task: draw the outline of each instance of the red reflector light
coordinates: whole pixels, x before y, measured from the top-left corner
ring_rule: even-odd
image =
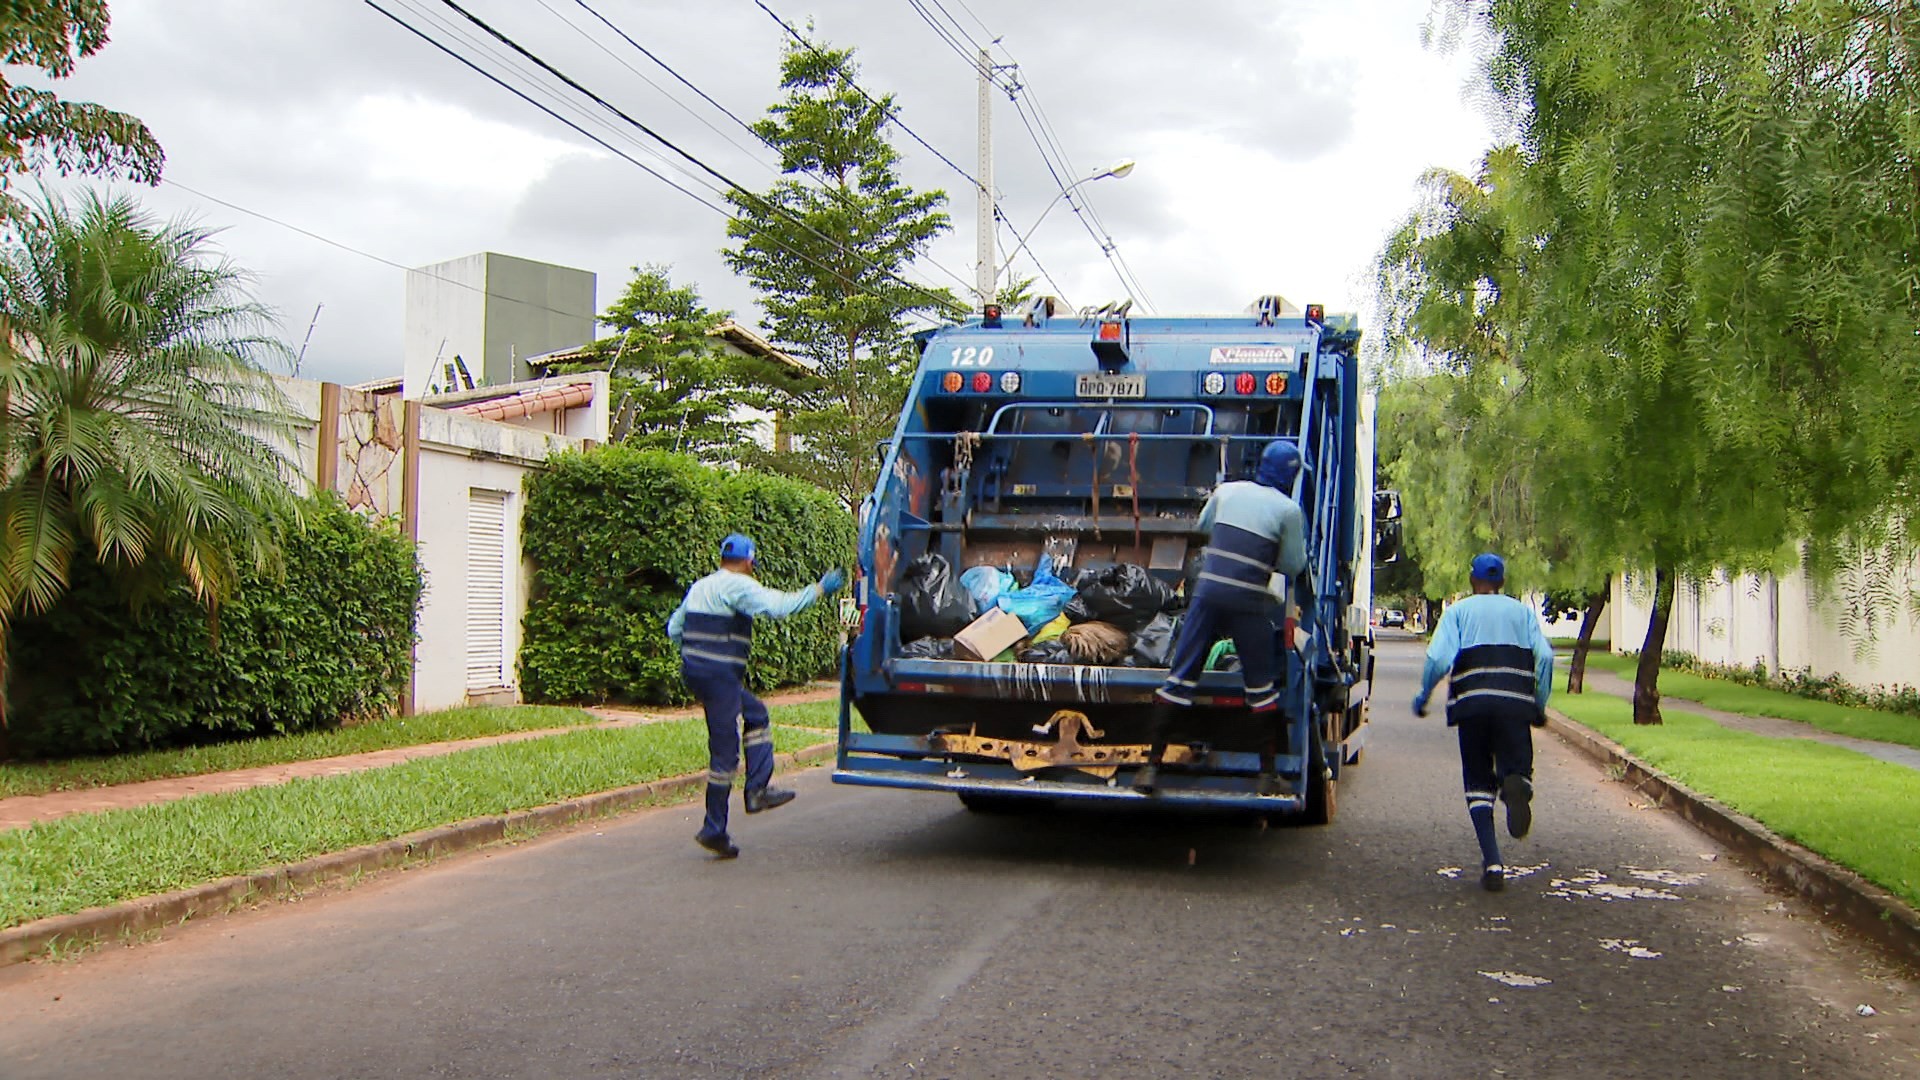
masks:
[[[1296,631],[1298,626],[1298,619],[1291,617],[1285,619],[1282,638],[1283,646],[1288,649],[1295,648]]]
[[[1098,340],[1108,342],[1117,342],[1121,340],[1122,334],[1122,325],[1117,322],[1103,322],[1098,329]]]
[[[961,373],[951,371],[946,373],[942,381],[942,388],[947,392],[957,392],[961,390],[964,384],[964,378]]]
[[[1254,393],[1257,385],[1256,376],[1250,372],[1241,372],[1235,378],[1234,386],[1236,393],[1245,395]]]
[[[1266,379],[1266,393],[1273,395],[1285,394],[1287,386],[1287,374],[1275,372],[1268,375]]]
[[[907,693],[924,693],[927,689],[927,684],[921,683],[903,682],[895,685],[895,689],[900,692]]]
[[[993,385],[993,378],[988,372],[976,372],[972,378],[972,391],[984,393],[991,390]]]

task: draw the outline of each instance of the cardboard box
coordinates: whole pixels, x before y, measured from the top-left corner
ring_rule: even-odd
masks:
[[[1025,626],[1017,616],[996,607],[977,619],[953,638],[955,659],[981,661],[990,660],[1029,635]]]

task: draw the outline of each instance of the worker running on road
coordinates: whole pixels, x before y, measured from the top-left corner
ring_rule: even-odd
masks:
[[[719,570],[695,582],[668,621],[668,635],[681,654],[683,677],[703,706],[708,729],[710,760],[705,798],[707,814],[695,841],[724,860],[739,856],[728,834],[728,805],[742,747],[741,723],[744,718],[746,769],[745,810],[751,814],[784,805],[795,797],[794,792],[770,786],[774,767],[769,711],[763,702],[747,689],[744,682],[754,616],[785,618],[842,589],[846,577],[840,568],[829,569],[817,583],[791,593],[770,589],[755,581],[756,546],[749,537],[736,533],[726,537],[721,546]]]
[[[1471,560],[1472,595],[1447,607],[1434,631],[1427,654],[1421,689],[1412,704],[1415,715],[1426,717],[1431,693],[1443,677],[1451,677],[1446,722],[1457,729],[1468,810],[1483,857],[1482,887],[1493,892],[1504,888],[1505,872],[1496,836],[1493,810],[1496,796],[1506,803],[1508,832],[1516,839],[1526,837],[1531,825],[1533,751],[1530,726],[1544,726],[1554,667],[1554,655],[1532,607],[1502,593],[1505,563],[1497,554],[1484,553]]]
[[[1269,587],[1274,572],[1290,577],[1306,567],[1304,519],[1300,505],[1288,494],[1302,467],[1301,453],[1290,440],[1275,440],[1264,447],[1254,480],[1223,483],[1209,496],[1197,525],[1210,536],[1187,612],[1180,624],[1167,678],[1158,690],[1150,723],[1151,745],[1147,763],[1134,778],[1133,790],[1150,795],[1158,788],[1158,771],[1179,712],[1190,707],[1209,653],[1216,640],[1232,638],[1241,661],[1247,708],[1274,729],[1260,752],[1261,794],[1277,793],[1279,781],[1274,766],[1278,740],[1279,660],[1276,644],[1279,600]]]

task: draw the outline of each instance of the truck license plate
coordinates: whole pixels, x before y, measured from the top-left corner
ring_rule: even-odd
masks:
[[[1076,379],[1076,393],[1078,397],[1105,398],[1128,398],[1139,399],[1145,396],[1145,375],[1077,374]]]

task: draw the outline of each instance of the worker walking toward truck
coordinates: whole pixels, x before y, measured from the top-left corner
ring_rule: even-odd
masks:
[[[1415,715],[1426,716],[1432,692],[1442,678],[1450,678],[1447,723],[1457,729],[1468,810],[1483,857],[1482,886],[1490,892],[1503,889],[1505,874],[1494,825],[1495,797],[1506,803],[1508,832],[1517,840],[1530,832],[1533,752],[1530,727],[1543,725],[1553,674],[1554,656],[1532,607],[1502,593],[1505,565],[1498,554],[1484,553],[1471,560],[1472,595],[1447,607],[1436,627],[1428,649],[1421,690],[1412,703]]]
[[[774,765],[769,712],[764,703],[747,689],[744,681],[754,616],[785,618],[842,589],[846,577],[840,568],[829,569],[817,583],[789,593],[764,587],[753,577],[757,551],[752,539],[738,533],[727,536],[720,547],[720,569],[696,582],[668,621],[668,635],[681,655],[683,676],[703,707],[708,728],[710,761],[705,798],[707,814],[695,841],[724,860],[739,856],[728,832],[728,806],[741,752],[743,719],[746,766],[745,810],[751,814],[781,806],[795,798],[794,792],[770,786]]]
[[[1241,661],[1247,707],[1256,717],[1274,721],[1274,733],[1260,753],[1262,795],[1274,793],[1279,781],[1273,767],[1278,738],[1280,658],[1276,644],[1280,598],[1270,586],[1275,573],[1289,578],[1303,570],[1307,561],[1303,512],[1289,493],[1302,467],[1301,453],[1290,440],[1275,440],[1264,447],[1254,480],[1223,483],[1211,494],[1199,517],[1198,527],[1209,534],[1198,578],[1176,638],[1167,679],[1155,693],[1148,761],[1136,776],[1133,788],[1144,795],[1154,793],[1171,731],[1183,709],[1190,708],[1211,647],[1221,638],[1232,638]]]

